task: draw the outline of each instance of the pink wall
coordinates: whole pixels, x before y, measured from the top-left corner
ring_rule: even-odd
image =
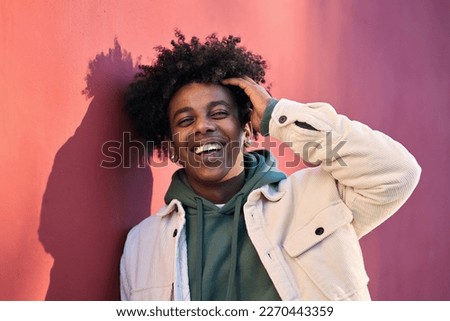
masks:
[[[241,35],[245,45],[266,58],[271,66],[268,75],[273,95],[303,101],[326,101],[332,103],[338,111],[385,132],[401,142],[416,156],[423,169],[421,182],[410,200],[393,218],[362,240],[373,298],[379,300],[450,300],[450,244],[448,237],[450,230],[448,189],[450,154],[450,94],[450,40],[450,1],[357,1],[292,1],[213,1],[203,0],[181,1],[53,1],[44,2],[4,1],[0,2],[0,131],[1,161],[0,190],[0,300],[118,300],[118,262],[127,230],[159,207],[173,167],[138,168],[136,148],[130,155],[132,168],[101,169],[101,145],[110,140],[120,140],[129,125],[121,112],[122,92],[134,73],[136,62],[151,63],[156,45],[169,43],[176,26],[188,35],[204,36],[211,32]]]

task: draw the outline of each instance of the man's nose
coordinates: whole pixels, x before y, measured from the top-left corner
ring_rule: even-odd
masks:
[[[216,130],[216,125],[214,121],[206,117],[199,119],[198,120],[196,124],[196,128],[195,129],[196,133],[202,134],[206,134],[208,132],[212,132]]]

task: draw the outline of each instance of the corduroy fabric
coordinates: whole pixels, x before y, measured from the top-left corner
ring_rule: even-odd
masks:
[[[320,162],[320,166],[295,172],[276,186],[266,185],[251,192],[243,208],[245,221],[249,236],[266,270],[283,300],[370,300],[367,284],[368,280],[358,240],[394,214],[409,197],[418,183],[421,170],[415,159],[402,145],[385,135],[337,113],[330,105],[323,103],[304,104],[282,99],[274,107],[269,125],[270,135],[291,145],[294,152],[311,162]],[[190,300],[187,273],[184,222],[184,210],[174,206],[180,202],[174,199],[171,203],[130,231],[121,262],[121,291],[123,300]],[[316,130],[311,130],[299,127],[296,123],[306,123]],[[182,232],[173,237],[174,228]]]

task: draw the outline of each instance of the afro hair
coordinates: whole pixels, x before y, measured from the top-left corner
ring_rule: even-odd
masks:
[[[145,142],[150,152],[156,149],[159,155],[167,156],[167,147],[164,143],[171,135],[168,116],[168,105],[173,95],[183,86],[190,83],[218,83],[225,78],[248,76],[258,83],[265,84],[265,72],[267,65],[261,56],[254,54],[239,44],[242,39],[231,35],[220,40],[215,33],[208,35],[203,43],[196,37],[192,37],[189,43],[179,30],[175,30],[175,40],[171,41],[171,48],[157,47],[157,59],[153,65],[140,65],[134,80],[129,86],[125,98],[125,110],[129,117],[136,134]],[[252,106],[248,96],[239,88],[235,86],[225,86],[230,89],[239,109],[239,118],[242,125],[250,120],[250,110]]]

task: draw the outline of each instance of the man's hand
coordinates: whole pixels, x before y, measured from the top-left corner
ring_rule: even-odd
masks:
[[[242,77],[244,78],[230,78],[222,80],[221,83],[225,85],[231,85],[240,87],[248,96],[254,108],[251,113],[251,122],[254,129],[258,132],[260,132],[260,124],[266,107],[269,103],[271,97],[264,87],[258,84],[252,79],[247,76]]]

